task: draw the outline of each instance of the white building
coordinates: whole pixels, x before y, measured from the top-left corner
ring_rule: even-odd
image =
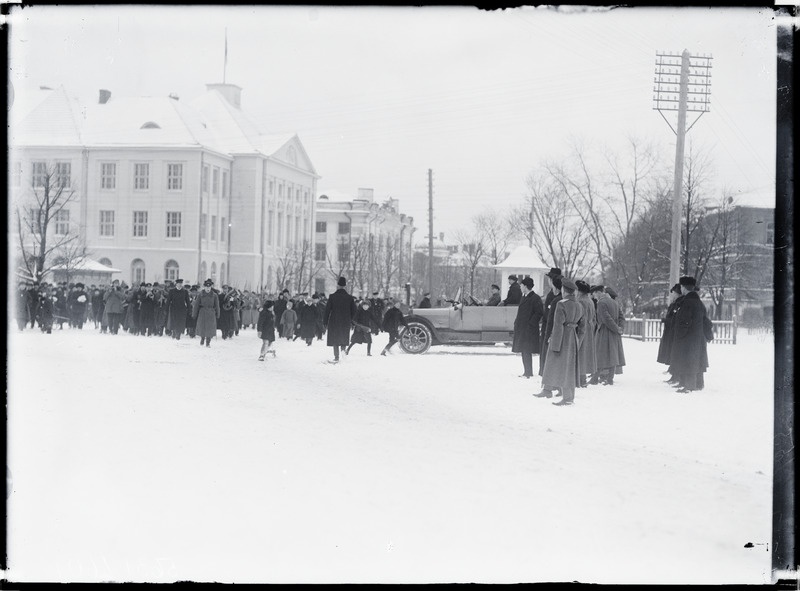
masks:
[[[206,94],[188,103],[176,97],[115,97],[101,89],[98,103],[84,107],[69,97],[63,88],[43,90],[39,98],[18,97],[11,114],[11,199],[14,206],[30,207],[35,184],[41,182],[42,171],[55,169],[75,194],[52,230],[77,233],[92,258],[123,271],[122,278],[130,283],[178,278],[197,284],[209,276],[218,283],[275,289],[277,263],[311,240],[317,175],[297,135],[265,135],[241,108],[241,88],[232,84],[208,84]]]
[[[373,189],[358,189],[357,197],[345,194],[332,193],[318,196],[316,208],[316,219],[314,239],[315,291],[329,293],[336,289],[336,282],[340,274],[346,276],[351,287],[351,293],[368,295],[377,290],[383,295],[401,296],[406,282],[410,281],[412,267],[414,226],[412,217],[399,213],[399,203],[397,199],[388,198],[379,204],[375,202]]]

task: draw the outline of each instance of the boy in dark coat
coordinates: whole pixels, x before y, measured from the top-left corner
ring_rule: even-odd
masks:
[[[352,321],[356,314],[355,299],[345,290],[346,282],[345,277],[339,277],[337,284],[338,288],[328,299],[323,317],[323,324],[327,332],[327,345],[333,347],[335,358],[328,363],[339,363],[339,348],[348,346],[350,338],[350,329]]]
[[[528,379],[533,376],[532,363],[532,354],[540,352],[539,325],[544,312],[543,305],[541,299],[533,290],[534,282],[532,278],[527,277],[522,280],[522,297],[515,320],[512,348],[512,352],[521,353],[524,372],[520,377],[524,377]]]
[[[272,346],[275,339],[275,317],[272,310],[274,306],[273,301],[267,300],[260,311],[257,322],[257,335],[262,341],[261,352],[260,350],[259,361],[264,361],[266,353],[270,353],[275,359],[275,352]]]
[[[372,334],[373,332],[377,334],[379,328],[370,309],[370,305],[369,300],[364,299],[359,306],[354,319],[354,328],[349,345],[345,351],[346,356],[355,344],[367,343],[367,356],[371,356]]]
[[[382,329],[389,334],[389,342],[382,351],[380,355],[385,356],[399,339],[399,330],[400,326],[407,327],[407,322],[400,309],[401,302],[399,300],[395,301],[390,299],[390,306],[384,315]]]

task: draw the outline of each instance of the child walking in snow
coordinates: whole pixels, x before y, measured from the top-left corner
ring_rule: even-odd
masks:
[[[282,334],[286,339],[291,340],[294,336],[295,327],[297,323],[297,314],[295,310],[293,310],[293,303],[291,300],[286,302],[286,309],[281,317]]]
[[[274,303],[268,299],[260,311],[257,322],[257,333],[262,342],[259,361],[263,361],[267,353],[271,354],[275,359],[275,351],[273,348],[273,343],[275,339],[275,319],[273,311]]]

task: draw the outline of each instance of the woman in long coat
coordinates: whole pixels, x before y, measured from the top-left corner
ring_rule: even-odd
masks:
[[[196,332],[201,338],[200,344],[210,347],[210,340],[216,336],[217,326],[217,320],[220,316],[219,297],[211,290],[212,282],[206,279],[202,290],[199,295],[195,298],[193,304],[192,315],[196,320]]]
[[[596,318],[596,311],[594,302],[589,295],[590,287],[585,281],[575,281],[578,292],[575,300],[582,305],[584,309],[584,317],[586,326],[584,338],[582,339],[578,354],[579,374],[580,381],[579,387],[587,387],[587,374],[592,375],[597,371],[597,364],[595,338],[595,334],[597,325]]]
[[[556,304],[553,317],[552,330],[548,343],[548,349],[542,379],[543,384],[552,389],[558,389],[563,396],[561,401],[553,403],[560,406],[572,404],[574,400],[575,387],[579,383],[578,366],[578,352],[581,340],[585,333],[584,307],[576,301],[574,294],[576,288],[575,283],[565,277],[562,281],[563,296],[561,300]]]
[[[541,353],[539,327],[544,311],[543,305],[540,297],[532,290],[534,283],[532,279],[527,277],[522,280],[523,288],[523,293],[514,323],[514,330],[512,346],[512,352],[521,353],[523,364],[523,377],[528,378],[533,377],[532,362],[532,355]]]
[[[612,385],[617,366],[625,366],[621,340],[622,328],[619,324],[619,309],[617,304],[601,287],[594,292],[597,302],[597,322],[598,326],[595,339],[598,372],[603,383],[607,385]]]

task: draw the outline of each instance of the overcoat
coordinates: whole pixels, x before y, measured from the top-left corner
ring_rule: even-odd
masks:
[[[595,337],[597,364],[598,371],[625,365],[625,360],[622,348],[622,329],[619,324],[619,311],[618,304],[607,293],[599,293],[597,301],[597,319],[598,327]]]
[[[562,298],[561,292],[553,294],[552,289],[546,297],[544,307],[544,313],[541,332],[540,361],[539,375],[543,375],[546,358],[549,350],[548,343],[548,339],[551,334],[553,325],[555,309],[557,304]]]
[[[657,355],[657,362],[670,366],[670,358],[674,335],[674,318],[677,311],[680,306],[684,296],[680,295],[669,305],[665,316],[662,320],[663,325],[661,338]]]
[[[235,298],[234,292],[232,290],[227,292],[220,292],[218,296],[220,309],[218,328],[222,331],[224,337],[226,332],[228,333],[236,329],[234,314]]]
[[[281,332],[284,337],[293,337],[294,335],[295,327],[297,323],[297,313],[294,308],[290,309],[288,307],[283,313],[280,320]]]
[[[373,315],[371,309],[365,310],[358,306],[354,319],[354,328],[350,342],[354,344],[363,343],[372,343],[372,332],[378,328]]]
[[[684,296],[674,317],[674,322],[673,326],[674,334],[670,357],[672,372],[678,374],[696,374],[704,372],[709,365],[707,351],[707,341],[704,329],[704,319],[706,315],[706,310],[697,292],[691,291]]]
[[[216,336],[217,328],[217,320],[220,315],[219,299],[213,291],[206,292],[202,290],[193,302],[192,316],[196,319],[196,334],[202,338],[209,339]]]
[[[276,326],[279,326],[281,321],[281,317],[283,313],[286,309],[287,300],[280,294],[277,300],[274,305],[274,313]]]
[[[350,329],[352,321],[356,313],[356,307],[355,300],[345,289],[340,287],[333,293],[329,296],[323,316],[323,324],[327,331],[327,339],[326,341],[328,346],[348,346],[350,338]]]
[[[497,306],[501,303],[500,294],[498,293],[493,293],[487,301],[486,305],[489,306]]]
[[[168,326],[171,331],[180,334],[185,330],[187,316],[190,304],[190,297],[187,289],[174,287],[170,289],[167,297],[168,319],[169,317]]]
[[[149,328],[152,332],[155,328],[155,295],[151,292],[140,298],[140,322],[139,326],[142,331]]]
[[[271,342],[275,342],[275,317],[272,311],[266,308],[262,308],[257,319],[257,332],[261,333],[261,339]]]
[[[597,324],[596,319],[596,311],[593,300],[587,295],[579,295],[576,300],[584,307],[584,316],[586,328],[584,337],[581,341],[578,356],[579,370],[579,374],[594,374],[597,370],[597,365],[595,336]]]
[[[509,287],[506,299],[502,303],[507,306],[514,306],[519,305],[522,298],[521,288],[518,282],[513,282]]]
[[[389,333],[390,337],[397,338],[400,326],[407,326],[407,322],[401,311],[394,306],[391,306],[384,315],[382,326],[382,330]]]
[[[559,388],[567,400],[571,399],[576,385],[579,381],[578,370],[578,352],[581,341],[585,335],[584,307],[576,301],[574,296],[566,296],[555,304],[551,331],[542,380],[543,385]]]
[[[512,352],[532,353],[537,354],[541,352],[539,326],[544,313],[543,305],[540,297],[535,292],[531,291],[522,297],[514,323],[514,330],[512,346]]]
[[[123,305],[125,298],[122,291],[111,289],[104,295],[105,305],[104,311],[105,315],[112,314],[122,314],[123,310]]]
[[[310,339],[314,338],[319,314],[316,305],[312,304],[302,306],[298,313],[300,326],[299,335],[301,339]]]

